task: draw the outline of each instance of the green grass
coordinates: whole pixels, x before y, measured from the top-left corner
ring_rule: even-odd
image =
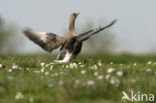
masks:
[[[156,56],[136,56],[126,55],[114,56],[106,55],[90,56],[80,55],[76,60],[69,63],[63,64],[51,64],[50,63],[55,60],[56,56],[52,55],[18,56],[6,55],[8,56],[0,56],[0,64],[4,64],[4,68],[0,68],[0,103],[121,103],[121,99],[123,95],[121,91],[124,91],[130,95],[130,91],[134,91],[136,93],[140,92],[141,93],[152,94],[156,95]],[[19,99],[15,98],[19,92],[24,96]],[[18,65],[18,69],[11,69],[14,63]],[[110,70],[112,67],[114,71],[108,74],[108,69]],[[124,73],[121,76],[117,75],[117,72]],[[40,63],[46,63],[42,68]],[[43,68],[45,69],[42,73],[41,70]],[[150,60],[152,63],[147,64]],[[51,65],[54,67],[50,70]],[[50,64],[48,66],[45,66],[46,64]],[[88,84],[89,81],[92,84]],[[143,103],[148,103],[146,102],[140,102]],[[84,74],[81,72],[85,72]],[[10,72],[8,71],[13,70]]]

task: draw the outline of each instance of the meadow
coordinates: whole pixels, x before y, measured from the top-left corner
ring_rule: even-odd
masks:
[[[69,63],[61,64],[57,64],[53,63],[56,57],[55,55],[27,55],[23,56],[13,55],[1,55],[0,58],[0,103],[121,103],[121,99],[123,96],[123,91],[125,91],[129,96],[132,90],[135,93],[142,94],[140,93],[153,94],[156,96],[156,56],[143,56],[121,55],[99,55],[93,56],[79,55],[77,59]],[[155,103],[148,101],[142,101],[141,103]],[[134,103],[128,101],[126,103]],[[139,103],[141,102],[133,102],[135,103]]]

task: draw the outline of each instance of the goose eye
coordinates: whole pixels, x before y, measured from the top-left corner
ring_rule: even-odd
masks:
[[[73,14],[76,15],[76,13]]]

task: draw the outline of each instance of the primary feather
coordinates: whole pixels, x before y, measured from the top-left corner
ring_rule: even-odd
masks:
[[[39,45],[40,47],[49,52],[52,52],[54,48],[55,49],[56,49],[60,47],[64,42],[65,41],[64,38],[57,35],[53,33],[42,32],[38,32],[31,29],[27,29],[23,31],[26,36],[35,43]]]

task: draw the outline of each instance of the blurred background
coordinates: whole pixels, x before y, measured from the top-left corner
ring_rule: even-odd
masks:
[[[84,53],[88,52],[93,53],[120,53],[143,54],[156,54],[156,28],[155,30],[156,25],[155,20],[156,16],[155,9],[156,11],[155,0],[146,1],[148,0],[131,0],[127,1],[123,0],[97,0],[80,0],[76,1],[70,0],[66,1],[58,0],[45,0],[47,1],[39,0],[11,0],[13,1],[7,0],[3,1],[1,0],[0,5],[0,54],[7,54],[9,53],[22,54],[45,53],[40,47],[29,40],[22,34],[22,29],[26,27],[30,27],[38,31],[52,32],[57,34],[61,36],[65,35],[68,27],[69,19],[69,15],[74,12],[80,12],[80,14],[76,20],[76,33],[78,34],[85,31],[99,27],[99,25],[104,26],[110,23],[113,19],[118,19],[117,23],[112,27],[94,36],[84,43],[82,51]],[[92,52],[91,51],[92,48],[96,48]]]

